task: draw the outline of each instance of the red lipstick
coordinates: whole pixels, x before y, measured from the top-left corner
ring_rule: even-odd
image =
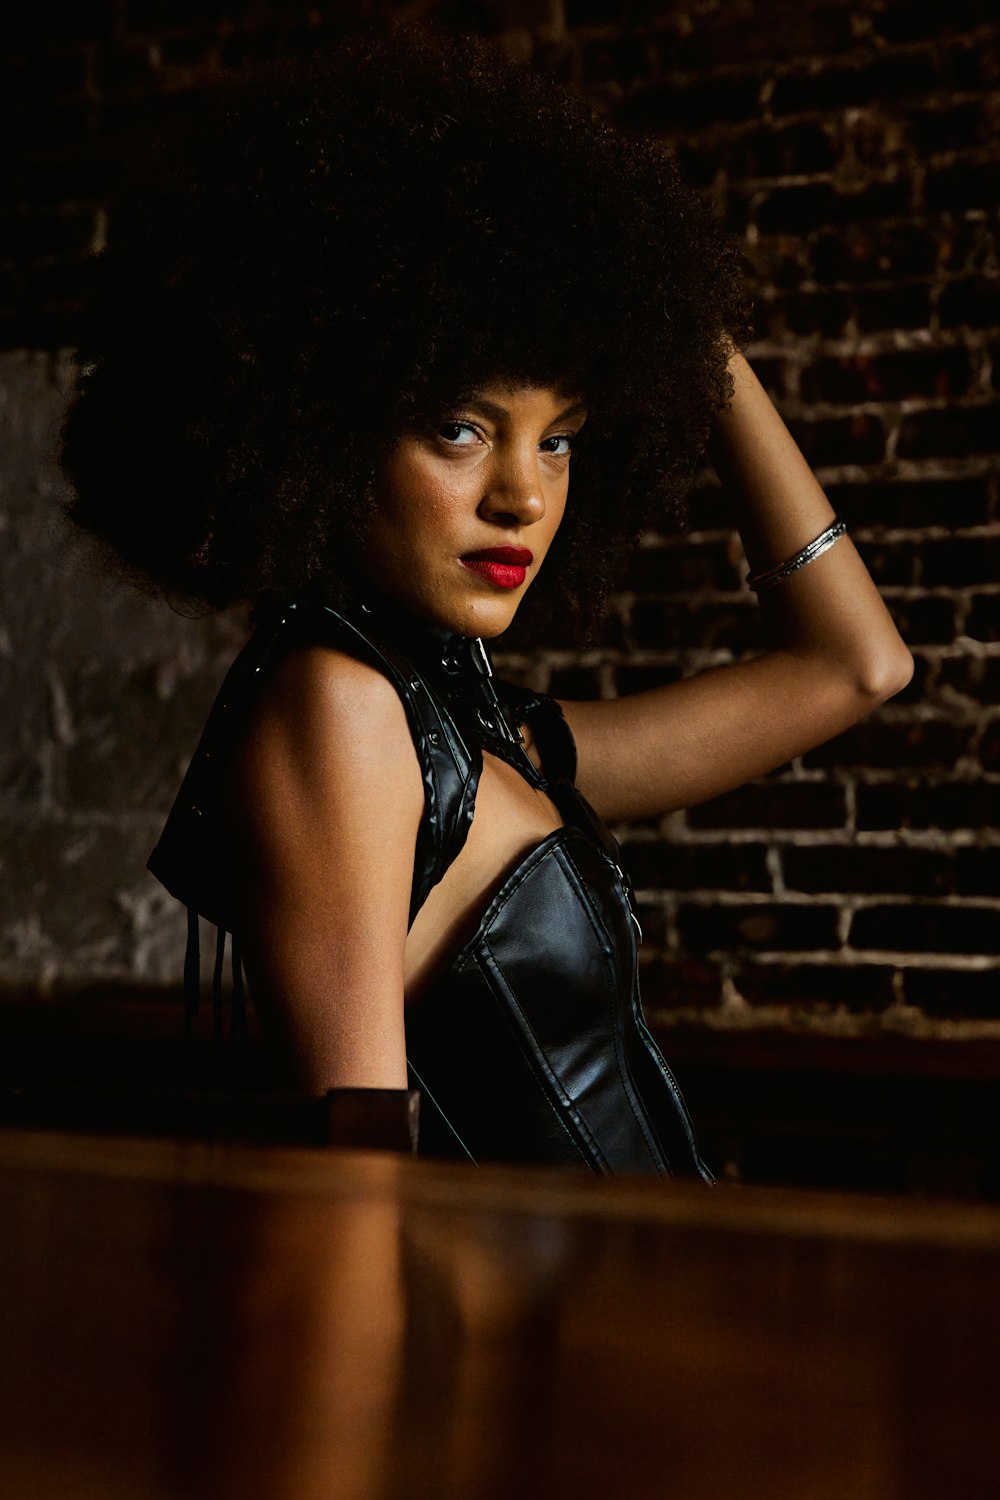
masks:
[[[495,586],[505,589],[515,589],[524,583],[526,569],[533,560],[532,552],[525,548],[505,545],[493,548],[483,549],[464,555],[460,560],[462,565],[470,569]]]

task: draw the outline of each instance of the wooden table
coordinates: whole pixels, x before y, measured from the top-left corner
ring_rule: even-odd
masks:
[[[1000,1209],[971,1205],[585,1179],[560,1173],[442,1166],[377,1155],[7,1132],[0,1133],[0,1495],[18,1500],[502,1500],[621,1500],[971,1500],[1000,1493]]]

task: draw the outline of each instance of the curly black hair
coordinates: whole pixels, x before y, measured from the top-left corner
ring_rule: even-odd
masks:
[[[375,465],[401,430],[436,419],[488,383],[530,383],[584,395],[591,413],[574,451],[570,507],[531,602],[535,612],[588,625],[603,603],[627,546],[648,524],[675,525],[713,414],[729,399],[725,339],[745,340],[749,315],[738,255],[701,199],[685,187],[663,142],[624,134],[592,106],[539,72],[510,63],[485,41],[399,22],[387,30],[356,35],[324,55],[259,68],[189,99],[186,113],[134,167],[112,218],[91,326],[79,350],[78,394],[63,428],[62,464],[75,489],[68,514],[107,546],[132,579],[169,597],[209,607],[320,588],[336,596],[349,540],[363,535]]]

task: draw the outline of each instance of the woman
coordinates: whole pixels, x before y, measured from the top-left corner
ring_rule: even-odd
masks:
[[[842,730],[906,683],[911,662],[867,574],[786,430],[738,351],[748,317],[733,253],[658,143],[625,139],[580,101],[501,61],[482,43],[409,27],[224,91],[147,171],[118,217],[80,397],[66,424],[64,463],[77,488],[73,512],[141,581],[210,605],[256,600],[258,629],[228,678],[150,867],[187,906],[237,937],[255,1006],[297,1089],[347,1091],[376,1115],[421,1090],[421,1149],[438,1154],[708,1176],[674,1082],[642,1021],[635,976],[636,922],[607,821],[658,816],[737,786]],[[496,684],[485,645],[516,626],[522,642],[586,627],[602,604],[627,544],[648,524],[674,524],[697,457],[707,442],[733,500],[771,645],[759,658],[615,702],[558,703]]]

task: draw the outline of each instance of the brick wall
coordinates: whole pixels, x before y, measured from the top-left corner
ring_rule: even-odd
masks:
[[[745,244],[759,287],[759,324],[751,356],[855,537],[918,659],[914,685],[861,727],[741,791],[627,834],[626,858],[642,898],[647,1003],[660,1026],[974,1039],[1000,1036],[1000,507],[998,503],[1000,282],[997,277],[998,65],[988,0],[939,4],[820,0],[668,4],[485,0],[477,6],[424,6],[471,20],[510,51],[587,90],[629,125],[673,140],[689,178],[709,191]],[[108,0],[83,6],[49,1],[7,21],[0,88],[15,159],[0,168],[0,337],[4,418],[2,710],[0,777],[5,836],[0,942],[0,984],[10,996],[169,985],[179,973],[182,924],[141,868],[215,682],[240,633],[240,621],[183,621],[79,570],[53,522],[59,485],[51,460],[69,371],[66,357],[87,292],[87,252],[103,241],[107,142],[132,101],[148,92],[201,86],[249,59],[320,44],[351,18],[392,6],[227,0]],[[692,502],[692,535],[681,541],[650,537],[637,553],[604,642],[581,654],[511,660],[511,667],[567,695],[635,690],[755,650],[755,612],[722,496],[706,473]]]

